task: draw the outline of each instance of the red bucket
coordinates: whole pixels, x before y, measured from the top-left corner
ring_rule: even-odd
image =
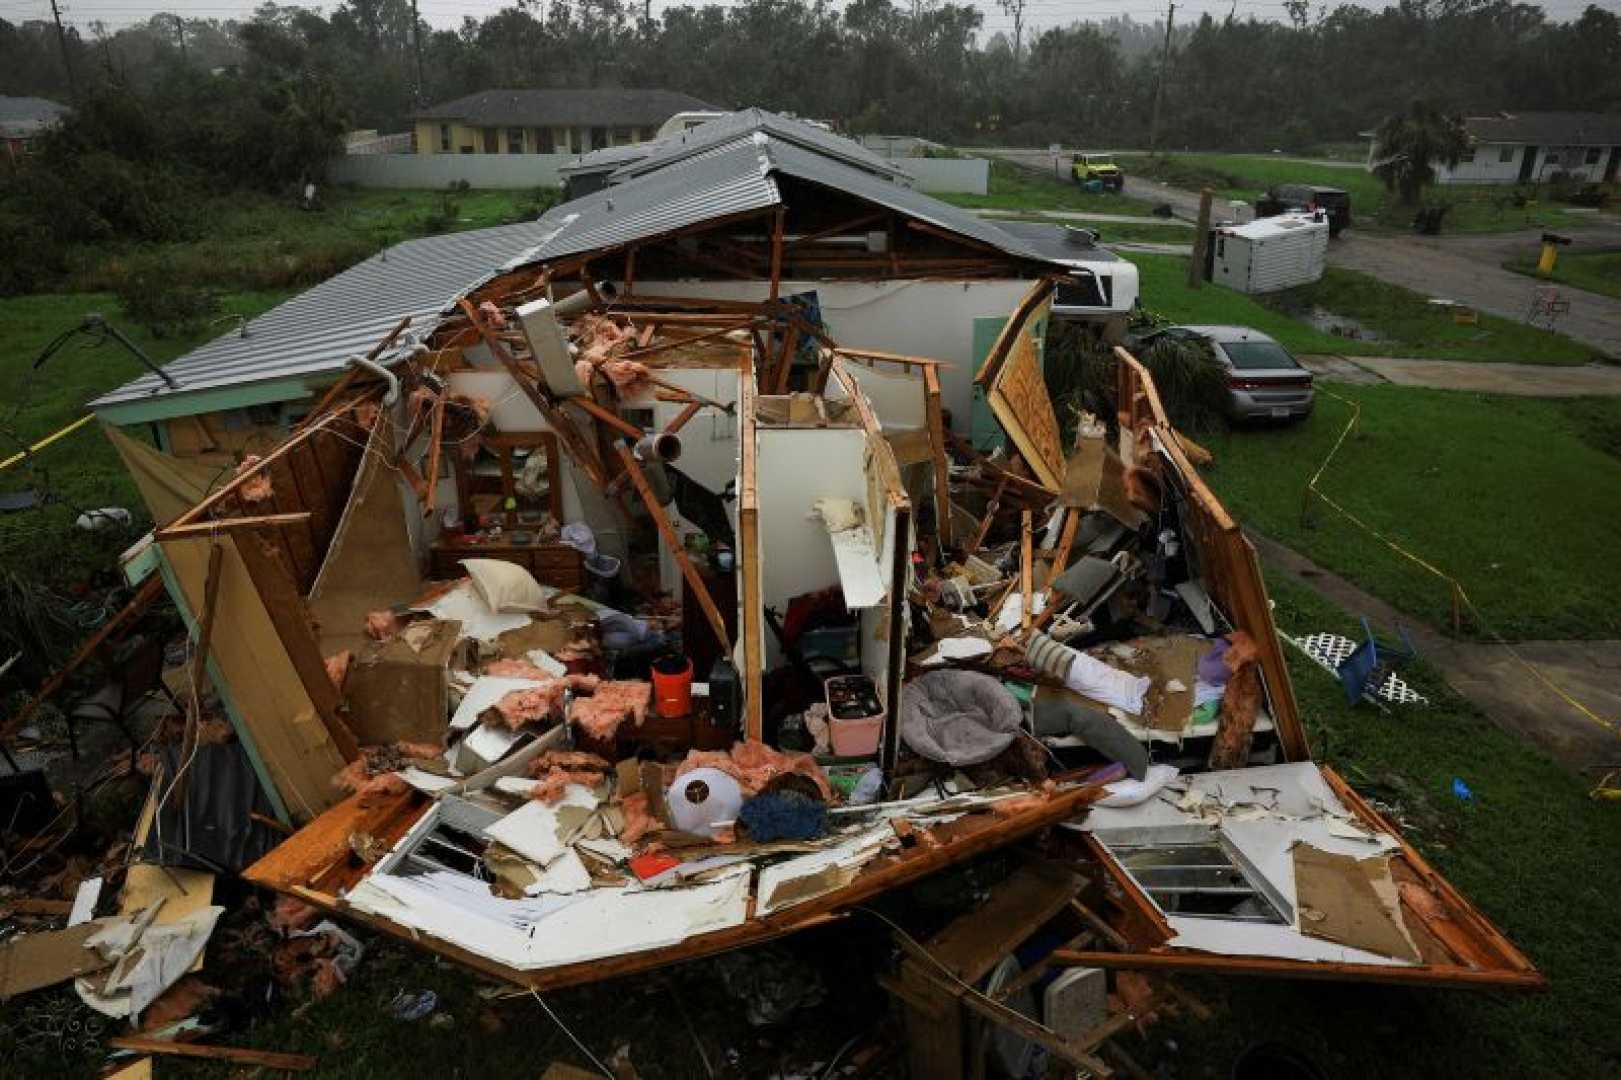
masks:
[[[692,713],[691,692],[693,671],[690,659],[684,656],[670,656],[653,661],[651,673],[655,711],[660,717],[673,718],[688,716]]]

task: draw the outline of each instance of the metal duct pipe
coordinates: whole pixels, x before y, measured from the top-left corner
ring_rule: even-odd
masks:
[[[681,439],[678,435],[668,432],[655,432],[643,436],[634,446],[634,453],[639,461],[671,463],[679,459],[682,449]]]

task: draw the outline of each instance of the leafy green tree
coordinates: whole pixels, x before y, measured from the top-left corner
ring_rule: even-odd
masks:
[[[1381,123],[1376,131],[1377,160],[1373,170],[1389,190],[1398,194],[1403,204],[1411,206],[1419,202],[1424,189],[1436,180],[1435,164],[1442,164],[1449,168],[1456,166],[1470,147],[1470,138],[1460,117],[1448,114],[1424,101],[1416,100],[1402,113],[1392,114]]]

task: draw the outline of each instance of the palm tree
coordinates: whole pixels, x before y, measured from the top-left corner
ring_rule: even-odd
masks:
[[[1424,188],[1436,181],[1434,165],[1439,162],[1449,168],[1454,167],[1470,149],[1471,141],[1460,117],[1448,115],[1425,101],[1415,99],[1406,112],[1389,115],[1379,126],[1376,133],[1377,161],[1372,170],[1383,182],[1388,190],[1398,193],[1403,204],[1411,206],[1418,203]]]

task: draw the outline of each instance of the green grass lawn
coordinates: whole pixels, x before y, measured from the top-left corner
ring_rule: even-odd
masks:
[[[1232,154],[1228,155],[1134,156],[1124,163],[1130,172],[1184,188],[1212,187],[1219,198],[1252,201],[1273,184],[1293,182],[1339,187],[1350,194],[1356,227],[1409,228],[1413,212],[1398,206],[1379,180],[1365,170],[1294,161],[1279,156]],[[1511,205],[1512,187],[1507,185],[1450,185],[1432,188],[1425,198],[1429,204],[1450,204],[1442,232],[1497,232],[1538,226],[1551,227],[1571,226],[1584,220],[1583,215],[1570,214],[1544,196],[1522,209]]]
[[[1552,275],[1546,278],[1536,270],[1539,253],[1535,252],[1513,258],[1503,263],[1504,268],[1533,277],[1613,297],[1621,297],[1621,251],[1562,253],[1559,257]]]
[[[1562,364],[1584,364],[1596,358],[1592,349],[1563,335],[1483,314],[1477,326],[1456,326],[1447,310],[1428,304],[1416,293],[1357,272],[1329,266],[1319,283],[1257,297],[1208,283],[1195,290],[1186,285],[1187,259],[1180,256],[1125,253],[1139,267],[1142,307],[1174,323],[1244,325],[1271,335],[1297,353],[1413,357],[1469,361]],[[1382,341],[1357,340],[1319,330],[1295,316],[1316,306],[1353,319],[1379,334]]]
[[[945,193],[934,196],[945,202],[972,209],[1057,210],[1080,211],[1149,216],[1153,204],[1124,196],[1104,193],[1088,193],[1075,184],[1058,179],[1050,174],[1022,168],[1001,160],[992,159],[987,194]]]
[[[1288,314],[1321,309],[1350,318],[1376,332],[1383,341],[1363,341],[1341,338],[1338,352],[1347,353],[1468,361],[1566,365],[1586,364],[1600,358],[1595,349],[1564,335],[1493,315],[1481,314],[1476,325],[1457,325],[1449,309],[1428,303],[1422,295],[1356,271],[1330,266],[1318,282],[1262,297],[1262,304]]]
[[[1343,339],[1315,329],[1303,322],[1261,304],[1253,297],[1208,283],[1197,289],[1189,288],[1186,282],[1188,258],[1169,255],[1126,253],[1125,257],[1137,265],[1140,276],[1140,303],[1144,309],[1172,323],[1189,324],[1228,324],[1249,326],[1271,335],[1293,351],[1305,353],[1343,352],[1348,343]]]
[[[1621,979],[1613,916],[1621,889],[1621,861],[1597,855],[1621,846],[1621,817],[1615,806],[1586,799],[1583,783],[1481,716],[1420,663],[1403,674],[1432,700],[1430,707],[1381,713],[1367,706],[1347,707],[1337,681],[1291,648],[1284,650],[1317,760],[1336,768],[1356,789],[1393,807],[1409,841],[1532,959],[1550,980],[1545,993],[1515,994],[1242,979],[1201,979],[1191,986],[1218,1010],[1214,1023],[1181,1020],[1154,1032],[1154,1047],[1173,1037],[1180,1047],[1172,1060],[1177,1075],[1227,1075],[1227,1063],[1250,1042],[1279,1040],[1304,1051],[1328,1077],[1587,1077],[1607,1074],[1621,1053],[1621,1027],[1612,1022]],[[1293,634],[1329,630],[1355,637],[1361,629],[1348,615],[1300,585],[1273,577],[1268,579],[1279,629]],[[1450,794],[1453,777],[1464,779],[1475,799],[1464,803]]]
[[[234,192],[195,209],[196,237],[166,244],[120,244],[82,248],[69,253],[70,271],[60,291],[112,291],[131,273],[156,269],[163,277],[211,289],[236,290],[288,288],[313,285],[392,244],[418,236],[492,226],[537,217],[557,196],[555,188],[536,191],[474,191],[372,190],[335,187],[323,192],[320,209],[304,211],[288,200],[252,192]]]
[[[1362,403],[1361,420],[1319,482],[1324,493],[1409,550],[1456,577],[1497,631],[1512,639],[1613,638],[1621,634],[1621,614],[1613,599],[1621,589],[1621,456],[1621,400],[1551,401],[1397,387],[1331,385],[1332,393]],[[1207,479],[1240,520],[1344,576],[1404,611],[1444,629],[1450,618],[1447,585],[1401,557],[1327,506],[1317,505],[1302,523],[1303,492],[1352,414],[1349,406],[1320,392],[1313,416],[1298,426],[1241,429],[1206,439],[1217,460]],[[1484,638],[1483,629],[1465,619],[1464,634]]]
[[[41,451],[31,464],[15,465],[0,473],[0,492],[34,488],[45,504],[0,516],[0,568],[30,580],[70,589],[97,571],[114,569],[114,557],[150,526],[141,499],[110,444],[93,422]],[[0,409],[0,460],[18,451],[17,440],[30,445],[84,415],[86,401],[143,373],[140,362],[111,340],[90,347],[88,339],[73,339],[37,372],[30,370],[41,350],[59,333],[78,324],[87,312],[100,312],[127,334],[157,363],[164,363],[228,329],[220,324],[186,337],[157,339],[121,317],[114,296],[81,292],[0,299],[0,384],[8,388],[7,402]],[[72,526],[81,510],[110,506],[128,507],[136,516],[133,526],[88,533]],[[285,292],[228,294],[224,311],[252,318],[287,297]]]

